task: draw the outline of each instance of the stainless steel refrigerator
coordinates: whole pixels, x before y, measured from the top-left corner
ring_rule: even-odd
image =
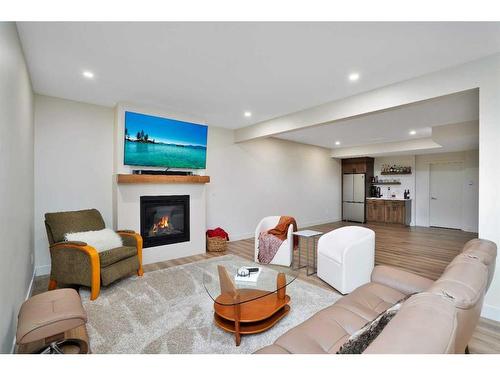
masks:
[[[343,174],[343,220],[364,223],[365,221],[365,174]]]

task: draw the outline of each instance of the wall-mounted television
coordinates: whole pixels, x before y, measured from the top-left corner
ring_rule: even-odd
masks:
[[[206,169],[207,126],[161,117],[126,111],[125,115],[124,150],[124,164],[134,166],[146,166],[172,168]]]

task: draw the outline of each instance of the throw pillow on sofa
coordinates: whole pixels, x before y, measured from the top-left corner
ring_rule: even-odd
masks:
[[[361,354],[377,337],[399,310],[404,301],[414,294],[410,294],[397,302],[392,306],[380,314],[372,321],[367,323],[360,329],[352,334],[348,340],[340,347],[336,354]]]

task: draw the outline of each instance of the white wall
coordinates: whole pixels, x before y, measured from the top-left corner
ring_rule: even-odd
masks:
[[[234,143],[234,132],[221,128],[209,127],[207,174],[211,176],[211,182],[208,186],[207,197],[207,224],[210,228],[221,227],[228,231],[232,239],[248,238],[254,235],[255,227],[262,217],[270,215],[293,215],[301,227],[314,224],[340,220],[340,205],[341,167],[340,160],[332,159],[327,149],[271,138],[261,139],[243,143]]]
[[[398,155],[400,156],[376,157],[374,160],[374,175],[375,175],[382,179],[395,179],[400,181],[402,185],[377,185],[381,188],[381,192],[384,197],[389,197],[389,186],[391,193],[395,193],[398,198],[404,198],[404,190],[409,190],[412,201],[411,208],[411,221],[410,225],[415,225],[416,210],[415,187],[415,155]],[[384,164],[404,166],[410,166],[412,169],[412,175],[381,175],[381,171]]]
[[[464,169],[464,177],[462,189],[462,202],[458,202],[462,207],[462,225],[460,229],[471,232],[478,232],[479,191],[479,154],[478,150],[472,150],[470,151],[422,155],[416,156],[416,199],[417,203],[416,222],[418,226],[429,226],[430,174],[430,168],[431,164],[457,162],[461,162]]]
[[[0,353],[11,352],[17,323],[17,315],[21,304],[25,299],[29,290],[33,274],[33,115],[33,96],[30,80],[15,24],[0,22],[0,174],[0,231],[2,260],[0,266]]]
[[[430,185],[430,165],[436,163],[462,162],[464,169],[464,177],[462,189],[462,201],[457,203],[462,206],[462,222],[461,229],[465,231],[474,232],[478,232],[479,176],[479,154],[478,150],[471,150],[470,151],[415,155],[402,155],[383,157],[376,157],[374,165],[374,174],[379,176],[379,178],[394,178],[401,181],[401,185],[391,185],[391,191],[396,192],[397,197],[402,197],[405,189],[409,189],[412,200],[412,218],[411,225],[424,226],[429,227]],[[383,176],[380,174],[382,164],[412,166],[412,175],[407,175]],[[387,196],[388,192],[387,186],[380,186],[384,196]]]
[[[51,212],[95,208],[101,212],[107,225],[112,228],[112,184],[113,162],[113,110],[109,108],[39,95],[35,95],[35,213],[34,217],[36,274],[47,274],[50,269],[50,256],[44,222],[44,213]]]

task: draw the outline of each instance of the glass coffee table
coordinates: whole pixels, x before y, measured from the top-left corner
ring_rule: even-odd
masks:
[[[272,327],[290,311],[290,297],[286,293],[286,287],[297,278],[298,272],[290,268],[270,265],[220,263],[214,262],[204,266],[203,286],[214,303],[214,323],[227,332],[234,333],[237,347],[240,343],[242,335],[260,333]],[[248,267],[260,267],[261,271],[256,282],[244,281],[235,281],[238,269],[243,266]]]

